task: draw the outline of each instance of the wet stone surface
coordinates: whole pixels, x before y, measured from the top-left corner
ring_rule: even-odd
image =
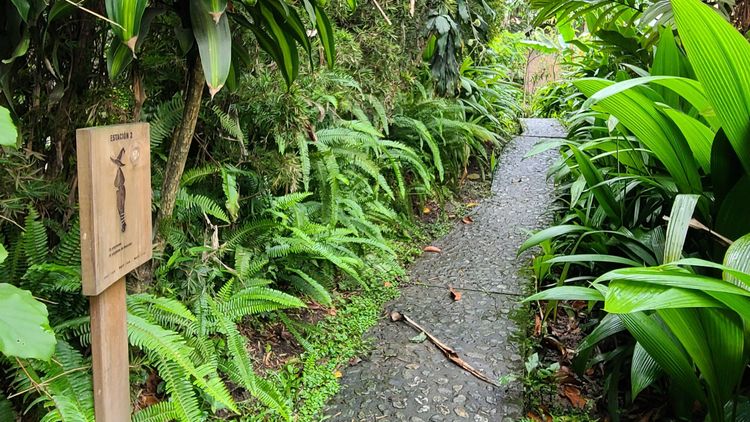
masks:
[[[553,161],[555,153],[550,151],[524,160],[525,154],[543,137],[563,137],[565,132],[553,119],[524,119],[525,133],[510,142],[505,148],[494,177],[491,197],[472,210],[473,225],[458,224],[450,234],[432,244],[442,249],[440,254],[425,253],[410,267],[410,284],[402,290],[402,297],[387,305],[387,311],[396,310],[408,316],[456,351],[466,361],[492,379],[522,372],[523,362],[513,338],[517,328],[510,316],[517,307],[527,281],[520,271],[528,261],[528,255],[516,256],[516,252],[530,230],[542,227],[549,219],[549,207],[552,201],[552,185],[546,179],[547,170]],[[522,390],[518,380],[497,388],[476,378],[451,362],[431,342],[414,343],[409,340],[418,333],[406,324],[391,322],[384,314],[383,320],[367,334],[374,339],[375,350],[356,365],[343,369],[342,389],[325,411],[330,421],[516,421],[522,417]],[[462,300],[455,302],[450,298],[449,285],[462,292]]]

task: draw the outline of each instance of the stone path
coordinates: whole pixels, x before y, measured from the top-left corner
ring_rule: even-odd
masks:
[[[526,256],[516,257],[516,251],[530,230],[541,227],[547,220],[547,211],[552,199],[552,185],[546,181],[546,172],[554,158],[552,151],[527,159],[522,158],[542,137],[563,137],[563,129],[553,119],[524,119],[526,131],[506,145],[494,178],[491,196],[473,211],[473,225],[457,225],[450,234],[434,243],[443,253],[422,255],[410,269],[410,285],[402,289],[402,296],[386,308],[402,312],[454,349],[468,362],[492,379],[511,374],[521,374],[523,362],[512,336],[518,329],[510,317],[521,297],[526,282],[518,272],[529,262]],[[375,350],[358,364],[345,369],[341,391],[325,412],[331,421],[516,421],[522,417],[522,393],[519,381],[497,388],[476,378],[452,363],[430,342],[414,343],[409,340],[418,333],[404,323],[394,323],[385,317],[369,334],[374,338]],[[448,292],[448,284],[462,293],[462,299],[454,303]]]

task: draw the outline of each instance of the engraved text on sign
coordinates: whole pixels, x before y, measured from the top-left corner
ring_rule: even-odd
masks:
[[[85,295],[97,295],[123,276],[151,258],[152,239],[149,132],[148,123],[136,123],[120,125],[79,129],[77,133],[77,149],[81,223],[81,243],[83,290]]]

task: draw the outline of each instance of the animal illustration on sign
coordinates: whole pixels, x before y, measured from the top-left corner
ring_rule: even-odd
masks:
[[[126,197],[125,180],[124,174],[122,169],[125,165],[123,158],[126,150],[122,147],[117,157],[118,158],[110,157],[110,158],[113,163],[117,165],[117,173],[114,181],[114,185],[117,189],[117,209],[119,214],[120,222],[121,232],[125,232],[127,226],[125,216],[125,199]]]

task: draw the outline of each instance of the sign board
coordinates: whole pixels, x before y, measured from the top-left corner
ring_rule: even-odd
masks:
[[[80,226],[83,293],[88,296],[99,295],[108,287],[151,258],[152,248],[152,234],[149,123],[128,124],[77,129],[78,184],[80,207]]]

